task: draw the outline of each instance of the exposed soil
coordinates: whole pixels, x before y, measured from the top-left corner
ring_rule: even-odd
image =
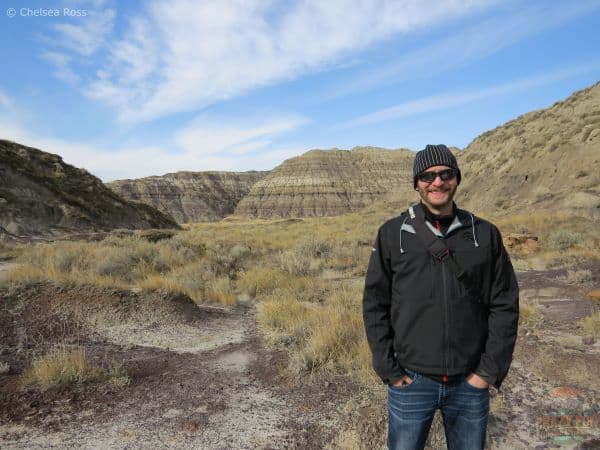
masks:
[[[63,286],[40,284],[12,291],[0,290],[0,362],[10,365],[10,371],[0,376],[0,444],[1,448],[172,448],[382,448],[385,431],[385,390],[380,385],[366,391],[344,377],[298,380],[287,372],[288,351],[267,346],[256,328],[252,303],[242,303],[233,310],[197,306],[185,297],[162,292],[142,293],[85,286]],[[600,438],[600,381],[600,344],[588,338],[577,322],[594,308],[586,296],[599,280],[582,285],[569,284],[560,270],[519,273],[522,297],[539,301],[545,321],[536,328],[520,330],[513,366],[498,395],[493,398],[488,440],[491,448],[593,448]],[[22,388],[18,380],[34,356],[58,343],[77,343],[85,347],[87,356],[98,366],[114,361],[123,362],[132,383],[124,388],[101,388],[56,392]],[[436,421],[430,442],[433,449],[443,444],[440,423]],[[574,417],[572,426],[555,424],[548,417]],[[589,269],[598,274],[598,265]]]
[[[10,364],[10,374],[0,376],[0,440],[3,448],[43,447],[120,448],[174,447],[185,448],[321,448],[333,440],[341,409],[352,393],[351,385],[322,380],[301,384],[286,374],[287,357],[284,351],[267,348],[255,330],[252,306],[242,305],[230,311],[213,308],[198,308],[184,298],[163,294],[139,295],[131,292],[85,287],[66,288],[50,285],[38,285],[16,292],[3,294],[3,307],[0,313],[1,343],[1,360]],[[123,362],[132,383],[124,389],[49,392],[20,388],[18,378],[33,355],[58,342],[76,342],[85,347],[87,356],[98,364],[114,360]],[[77,312],[88,317],[106,309],[122,311],[120,320],[129,325],[131,333],[127,338],[122,325],[116,332],[110,320],[103,316],[103,333],[78,319]],[[171,312],[153,323],[159,301]],[[181,328],[182,343],[176,337]],[[137,338],[144,345],[133,345]],[[143,312],[153,309],[152,313],[144,316]]]

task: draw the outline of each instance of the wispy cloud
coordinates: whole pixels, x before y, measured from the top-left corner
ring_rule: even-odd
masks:
[[[176,0],[168,3],[154,2],[144,13],[130,19],[126,34],[110,44],[110,56],[85,92],[89,97],[106,103],[118,110],[122,121],[137,121],[151,119],[172,113],[197,109],[217,101],[242,94],[251,89],[290,79],[341,63],[344,58],[399,33],[409,32],[467,15],[486,7],[496,0],[472,0],[459,2],[410,0],[406,1],[378,0],[349,2],[341,0],[307,0],[289,3],[231,0],[216,2],[194,2],[190,0]]]
[[[44,60],[54,64],[55,69],[52,75],[70,85],[76,85],[80,81],[80,77],[70,68],[70,57],[65,53],[46,51],[39,56]]]
[[[106,0],[67,0],[64,5],[84,12],[85,16],[76,16],[68,22],[52,23],[47,31],[42,32],[38,36],[47,48],[39,55],[41,59],[46,61],[55,67],[52,75],[70,85],[80,87],[83,78],[78,73],[78,68],[82,65],[88,65],[93,62],[89,58],[105,46],[109,40],[114,28],[116,16],[115,10],[109,7]]]
[[[116,13],[113,9],[107,8],[86,10],[87,16],[78,18],[77,23],[60,23],[52,25],[51,29],[55,32],[52,38],[52,42],[58,46],[83,56],[90,56],[95,52],[105,43],[113,28]]]
[[[0,91],[0,109],[7,110],[11,109],[12,107],[12,103],[8,95],[1,90]]]
[[[508,11],[496,17],[481,21],[475,25],[462,30],[452,36],[444,36],[438,41],[417,50],[409,52],[387,65],[378,64],[377,71],[369,70],[356,76],[345,82],[336,82],[335,86],[328,87],[326,92],[319,93],[320,99],[340,97],[378,87],[412,79],[431,77],[463,66],[486,57],[525,39],[561,25],[600,8],[600,4],[596,1],[545,3]]]
[[[271,144],[273,138],[308,123],[308,118],[297,116],[280,117],[263,119],[259,122],[246,120],[236,121],[230,118],[226,120],[215,120],[201,115],[175,134],[174,140],[176,144],[187,152],[198,155],[219,154],[227,153],[233,155],[252,152],[264,149]]]
[[[348,128],[417,115],[423,113],[448,109],[487,98],[497,97],[539,87],[572,77],[582,73],[600,69],[600,60],[588,64],[557,71],[553,73],[530,77],[508,83],[481,89],[469,90],[460,90],[442,93],[405,102],[361,116],[352,120],[337,125],[333,128]]]

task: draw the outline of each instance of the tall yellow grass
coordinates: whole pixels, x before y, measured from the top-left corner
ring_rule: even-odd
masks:
[[[600,310],[594,311],[591,315],[581,320],[581,324],[585,332],[597,338],[600,338]]]
[[[113,387],[129,385],[129,379],[122,365],[114,365],[108,370],[94,366],[89,362],[84,348],[80,346],[57,345],[45,354],[35,359],[30,367],[23,375],[21,380],[24,386],[31,387],[44,391],[49,390],[79,389],[91,385],[102,383],[108,383]]]

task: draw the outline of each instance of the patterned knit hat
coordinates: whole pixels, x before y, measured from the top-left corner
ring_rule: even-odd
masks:
[[[426,145],[425,149],[417,152],[414,162],[413,171],[413,179],[415,189],[417,184],[417,177],[420,173],[433,166],[447,166],[457,170],[457,185],[460,184],[461,178],[461,173],[455,157],[447,147],[441,143],[440,145]]]

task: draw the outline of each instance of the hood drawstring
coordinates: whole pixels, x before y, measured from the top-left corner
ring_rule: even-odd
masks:
[[[479,247],[479,246],[476,235],[475,230],[474,222],[474,218],[473,214],[470,214],[471,218],[472,226],[472,230],[474,242],[474,244],[476,248]]]
[[[400,248],[400,253],[402,254],[406,253],[405,252],[402,246],[402,230],[408,218],[409,217],[405,217],[400,228],[399,236]]]

